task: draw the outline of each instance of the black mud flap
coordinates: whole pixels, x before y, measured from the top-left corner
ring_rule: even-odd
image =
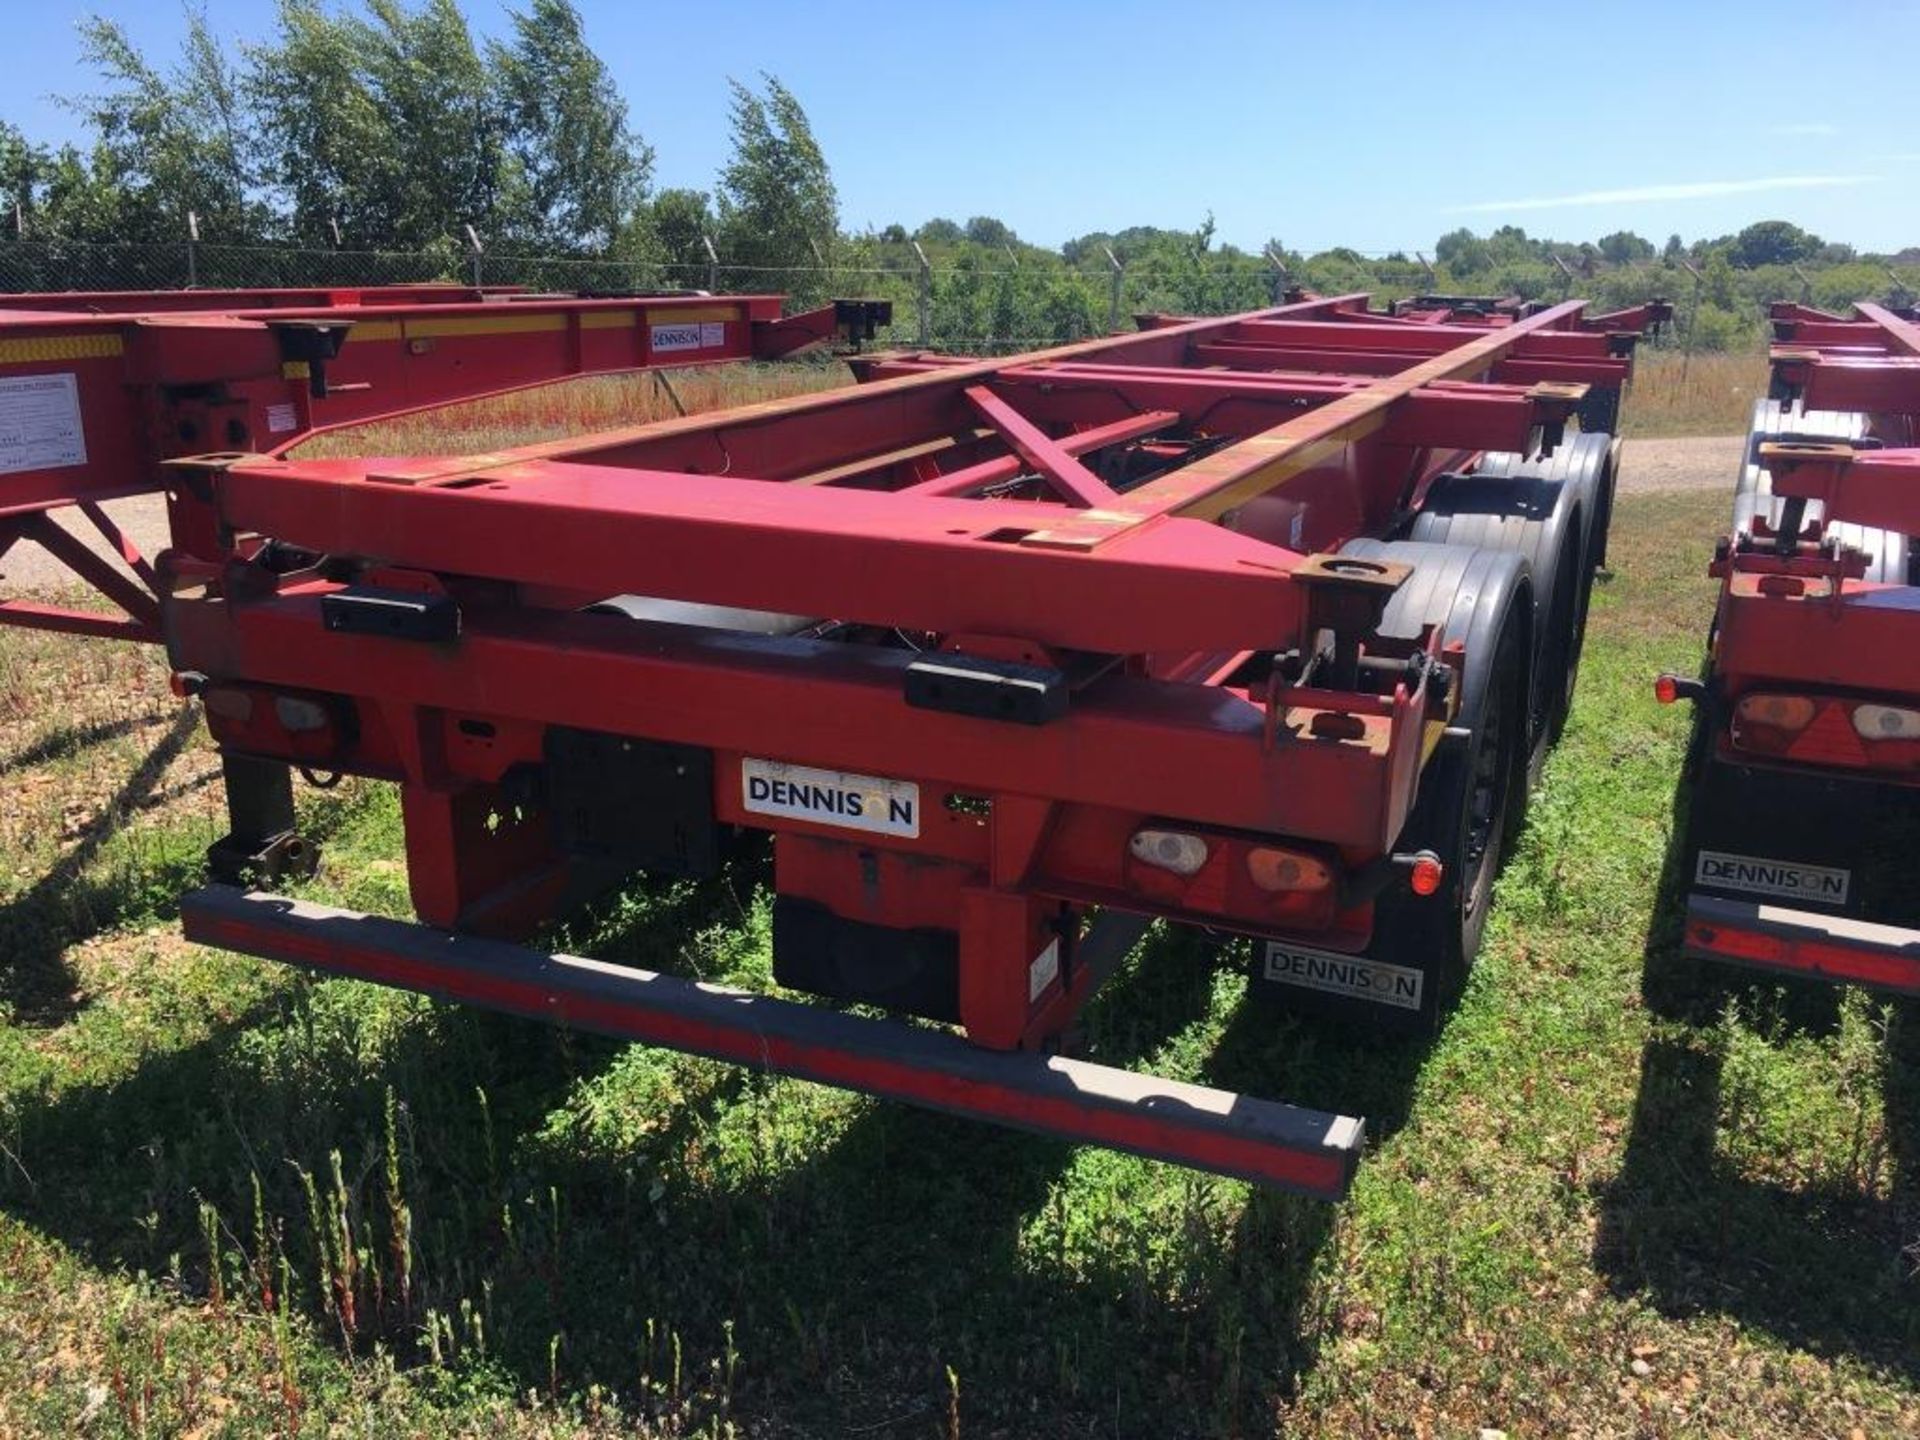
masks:
[[[955,931],[932,929],[903,929],[844,919],[818,903],[782,895],[775,900],[773,918],[773,976],[780,985],[833,999],[874,1005],[893,1011],[948,1022],[959,1020],[959,941]]]
[[[1868,777],[1796,768],[1741,765],[1712,754],[1702,762],[1691,801],[1680,879],[1688,892],[1897,924],[1920,921],[1920,900],[1909,880],[1915,841],[1920,838],[1920,793]]]
[[[703,748],[554,726],[547,731],[545,745],[547,794],[557,848],[570,856],[671,877],[704,878],[716,874],[720,866],[719,834],[713,806],[713,754]]]

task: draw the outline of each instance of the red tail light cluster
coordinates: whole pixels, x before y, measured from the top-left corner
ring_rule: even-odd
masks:
[[[1750,692],[1735,704],[1730,726],[1731,745],[1744,752],[1814,764],[1895,771],[1920,771],[1920,710],[1845,697]]]
[[[340,759],[348,736],[338,704],[329,697],[274,692],[262,688],[215,682],[199,686],[210,732],[224,745],[258,754],[281,756],[299,762],[324,764]]]
[[[1230,916],[1264,916],[1279,924],[1311,928],[1332,923],[1339,880],[1335,866],[1319,854],[1258,839],[1169,828],[1145,828],[1134,833],[1129,842],[1125,868],[1126,887],[1144,898],[1173,908]]]

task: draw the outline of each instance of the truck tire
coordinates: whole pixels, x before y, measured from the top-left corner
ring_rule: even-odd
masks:
[[[1572,701],[1583,644],[1592,577],[1585,517],[1592,470],[1605,461],[1608,446],[1596,447],[1588,465],[1566,467],[1567,477],[1549,477],[1530,472],[1551,466],[1504,465],[1463,475],[1445,475],[1435,481],[1410,529],[1409,540],[1517,554],[1528,563],[1534,603],[1532,685],[1528,708],[1528,784],[1537,783],[1548,750],[1563,728]]]
[[[1411,563],[1415,574],[1398,590],[1379,627],[1381,634],[1411,639],[1426,625],[1440,625],[1443,644],[1463,642],[1467,659],[1456,717],[1422,774],[1417,801],[1395,845],[1398,851],[1432,850],[1441,860],[1445,873],[1439,893],[1420,898],[1397,876],[1376,901],[1372,939],[1362,954],[1341,958],[1278,942],[1260,946],[1253,993],[1292,1011],[1356,1022],[1394,1034],[1436,1033],[1463,985],[1482,940],[1494,879],[1524,821],[1528,676],[1533,610],[1527,561],[1517,554],[1415,542],[1349,541],[1342,554]],[[1344,992],[1283,979],[1311,961],[1370,978],[1369,992],[1392,1000],[1359,999],[1351,982]]]
[[[1801,410],[1797,402],[1790,404],[1771,399],[1759,399],[1754,404],[1747,444],[1737,485],[1733,518],[1735,533],[1750,533],[1756,515],[1777,524],[1781,501],[1773,494],[1771,474],[1758,463],[1758,447],[1764,440],[1795,439],[1856,442],[1867,438],[1869,416],[1859,412]],[[1894,531],[1837,521],[1827,529],[1842,544],[1863,551],[1867,558],[1866,581],[1909,584],[1912,547],[1909,537]],[[1825,511],[1819,502],[1809,502],[1805,513],[1808,520],[1820,519]]]
[[[1575,485],[1583,492],[1584,541],[1590,566],[1596,570],[1604,566],[1622,443],[1609,432],[1587,430],[1567,436],[1550,456],[1530,459],[1513,452],[1489,452],[1472,473],[1492,477],[1518,478],[1526,477]]]
[[[1591,568],[1597,574],[1607,570],[1610,530],[1624,441],[1609,435],[1605,449],[1605,460],[1599,464],[1590,494],[1588,551]]]

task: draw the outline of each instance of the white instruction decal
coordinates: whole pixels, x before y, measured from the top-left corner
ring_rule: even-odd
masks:
[[[1056,936],[1031,963],[1029,969],[1029,994],[1030,1004],[1037,1001],[1046,988],[1059,974],[1060,941]]]
[[[725,322],[703,322],[700,327],[700,348],[717,348],[725,345]]]
[[[1850,885],[1850,871],[1707,850],[1700,851],[1696,867],[1696,883],[1782,898],[1805,900],[1837,906],[1845,903]]]
[[[295,406],[290,403],[269,404],[266,410],[266,422],[269,433],[280,434],[295,429],[297,424],[297,414]]]
[[[1420,970],[1349,955],[1294,948],[1270,941],[1266,948],[1264,974],[1268,981],[1344,996],[1371,1003],[1418,1010],[1423,990],[1424,974]]]
[[[0,474],[84,465],[87,459],[75,375],[70,372],[0,379]]]
[[[787,817],[820,824],[909,838],[918,838],[920,791],[915,783],[749,758],[742,761],[743,808],[749,812]]]
[[[665,352],[695,350],[703,347],[701,324],[696,323],[674,323],[670,324],[654,324],[651,328],[651,347],[654,352]]]

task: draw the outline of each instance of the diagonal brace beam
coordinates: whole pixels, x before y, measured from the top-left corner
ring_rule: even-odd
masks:
[[[51,555],[104,596],[118,605],[143,626],[157,628],[159,624],[159,607],[156,597],[113,567],[78,538],[55,522],[49,515],[42,513],[32,517],[20,527],[20,533],[42,545]]]
[[[1069,455],[1076,457],[1112,445],[1143,438],[1177,423],[1181,417],[1178,411],[1162,409],[1149,411],[1118,421],[1080,431],[1054,442]],[[1003,456],[943,474],[906,488],[898,493],[937,496],[961,496],[985,486],[1016,478],[1023,468],[1023,458]]]
[[[1083,465],[1058,442],[1046,434],[985,385],[973,385],[964,390],[965,397],[1001,435],[1003,439],[1069,503],[1080,508],[1101,508],[1117,501],[1119,495]]]
[[[81,512],[149,590],[157,596],[161,587],[150,564],[130,536],[108,516],[97,500],[85,499],[77,503]]]

